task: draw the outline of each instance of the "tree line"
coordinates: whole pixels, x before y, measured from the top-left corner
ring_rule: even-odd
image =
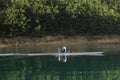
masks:
[[[81,35],[101,35],[120,34],[120,0],[0,0],[0,36],[2,37],[6,37],[25,36],[36,36],[55,35],[64,35],[68,36]]]

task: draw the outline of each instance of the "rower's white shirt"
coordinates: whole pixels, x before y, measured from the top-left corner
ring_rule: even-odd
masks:
[[[64,45],[63,49],[65,49],[65,54],[67,51],[67,49]]]

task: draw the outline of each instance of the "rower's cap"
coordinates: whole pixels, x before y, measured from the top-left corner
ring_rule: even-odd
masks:
[[[65,45],[63,48],[64,49],[66,49]]]

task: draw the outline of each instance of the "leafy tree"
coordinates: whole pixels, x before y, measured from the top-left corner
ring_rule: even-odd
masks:
[[[120,0],[75,0],[0,0],[0,36],[19,36],[26,35],[33,36],[56,35],[64,35],[68,36],[81,35],[96,35],[115,34],[120,34],[120,9]]]

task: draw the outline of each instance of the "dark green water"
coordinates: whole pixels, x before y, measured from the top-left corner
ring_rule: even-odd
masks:
[[[70,56],[69,55],[68,60],[66,63],[60,62],[57,61],[57,57],[49,56],[30,57],[0,57],[0,80],[120,80],[120,45],[118,44],[104,44],[100,45],[71,45],[67,48],[73,52],[92,51],[103,51],[105,52],[105,56],[101,57],[81,56]],[[0,53],[15,52],[25,53],[32,52],[56,52],[56,49],[62,46],[22,46],[20,47],[16,47],[2,48],[0,49]]]

